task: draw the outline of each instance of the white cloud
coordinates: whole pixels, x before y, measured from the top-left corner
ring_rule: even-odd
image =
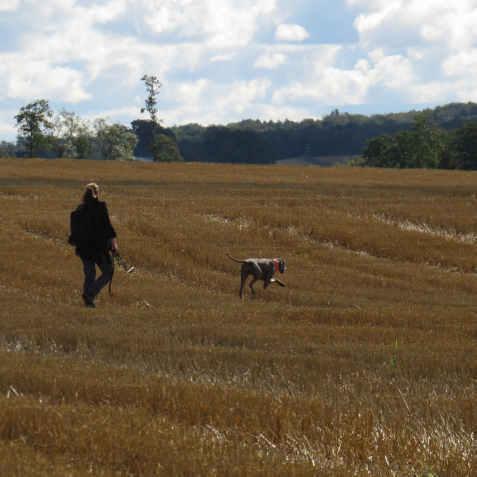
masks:
[[[104,4],[95,4],[90,8],[85,10],[86,14],[95,22],[104,23],[110,22],[122,16],[126,11],[127,4],[126,0],[111,0]]]
[[[336,67],[337,58],[341,48],[337,46],[321,46],[308,52],[306,64],[306,71],[303,71],[302,78],[275,90],[272,97],[274,106],[283,106],[299,101],[311,101],[324,105],[358,104],[362,102],[367,92],[368,83],[366,79],[367,73],[359,69],[347,70]]]
[[[210,59],[210,63],[227,62],[232,61],[235,57],[236,56],[235,53],[227,53],[225,54],[221,54],[212,56]]]
[[[2,139],[0,140],[3,140],[12,141],[16,135],[17,131],[16,128],[15,128],[8,123],[4,123],[0,121],[0,135]]]
[[[402,55],[388,55],[387,57],[382,49],[370,51],[369,56],[373,63],[372,67],[368,70],[370,79],[373,84],[380,84],[388,88],[398,90],[415,81],[415,75],[413,65],[409,59]]]
[[[2,109],[0,112],[0,140],[8,140],[12,141],[16,137],[17,131],[15,124],[14,116],[18,113],[18,110]]]
[[[288,86],[280,89],[275,92],[273,96],[274,103],[279,104],[283,104],[292,103],[298,100],[311,100],[319,103],[322,105],[331,105],[362,104],[365,100],[369,85],[369,82],[366,77],[362,72],[355,70],[343,70],[331,67],[323,71],[315,81],[295,82]]]
[[[273,95],[274,104],[285,104],[296,101],[310,100],[327,105],[356,105],[363,104],[369,100],[370,91],[376,87],[383,87],[391,90],[400,91],[411,87],[416,79],[413,66],[409,59],[400,55],[392,55],[386,56],[382,50],[373,50],[367,57],[356,62],[352,69],[347,69],[336,67],[336,57],[340,49],[330,47],[327,54],[317,58],[310,67],[310,75],[301,81],[296,81],[291,84],[277,90]]]
[[[293,42],[301,42],[309,38],[309,34],[305,28],[299,25],[295,24],[280,24],[277,28],[275,34],[275,38],[280,41]]]
[[[477,39],[477,2],[473,0],[460,0],[453,2],[446,0],[348,0],[347,2],[350,6],[359,7],[364,10],[357,17],[354,23],[363,45],[372,45],[384,47],[392,47],[416,44],[439,44],[446,48],[457,49],[466,48],[474,44]]]
[[[449,101],[452,97],[452,91],[455,86],[455,84],[441,81],[429,81],[431,82],[417,83],[410,86],[407,93],[411,102],[416,103],[441,103]]]
[[[477,48],[467,50],[450,56],[443,62],[443,70],[446,76],[452,77],[459,76],[472,76],[471,72],[476,71],[477,67]]]
[[[261,22],[269,19],[269,15],[275,10],[275,0],[246,0],[238,6],[236,0],[225,0],[218,4],[211,0],[194,1],[188,0],[163,0],[160,4],[155,0],[111,0],[104,4],[94,3],[86,5],[72,0],[52,0],[37,2],[32,1],[28,13],[23,12],[28,29],[18,28],[20,49],[15,52],[12,64],[17,63],[25,72],[16,72],[10,68],[3,70],[6,76],[2,82],[15,85],[3,91],[7,97],[25,97],[25,85],[19,78],[25,76],[28,68],[39,75],[35,91],[43,97],[60,89],[61,80],[56,77],[48,87],[48,79],[41,77],[52,72],[60,74],[71,83],[71,91],[61,91],[57,99],[74,102],[89,98],[88,88],[91,82],[113,75],[123,84],[132,87],[145,72],[153,72],[164,79],[172,70],[175,74],[181,71],[191,73],[206,61],[213,63],[233,60],[236,52],[220,53],[225,49],[247,45],[251,41]],[[122,35],[102,29],[103,24],[117,20],[133,18],[135,22],[141,21],[159,36],[159,41],[144,41],[137,37]],[[174,41],[160,41],[162,33],[174,36]],[[38,18],[37,22],[31,24],[31,18]]]
[[[83,81],[83,76],[81,72],[67,67],[53,66],[45,62],[39,61],[29,58],[19,58],[18,55],[8,54],[0,56],[0,90],[6,98],[17,98],[27,100],[40,97],[48,97],[66,101],[72,103],[76,103],[89,98],[88,94],[84,89],[82,85]]]
[[[265,101],[272,83],[266,79],[258,79],[247,81],[238,81],[228,84],[222,84],[203,79],[194,82],[187,82],[171,86],[167,93],[167,100],[173,99],[172,104],[160,112],[166,124],[178,124],[188,122],[196,122],[206,125],[230,122],[253,116],[253,112]]]
[[[188,104],[198,104],[202,100],[208,101],[207,89],[211,87],[211,82],[206,79],[200,79],[190,82],[182,82],[176,85],[171,85],[169,96],[179,103]]]
[[[96,119],[100,118],[104,118],[108,123],[115,122],[129,122],[139,117],[140,105],[136,106],[127,106],[115,108],[105,109],[104,110],[86,113],[83,117],[88,120],[92,122]]]
[[[105,65],[116,64],[121,61],[119,56],[112,62],[105,61],[116,44],[111,38],[95,29],[96,24],[107,22],[117,18],[124,12],[125,4],[123,0],[110,1],[105,4],[86,7],[78,6],[74,0],[50,0],[41,2],[29,2],[28,8],[23,8],[18,18],[18,40],[19,48],[14,52],[3,55],[0,68],[2,75],[0,83],[4,85],[3,94],[9,98],[30,99],[34,97],[46,97],[71,103],[81,102],[91,97],[87,90],[87,84]],[[22,28],[22,20],[29,28]]]
[[[68,63],[78,63],[83,72],[82,77],[84,89],[92,81],[101,77],[105,78],[110,73],[117,74],[115,82],[130,86],[138,83],[140,77],[146,72],[152,72],[164,78],[171,69],[178,71],[182,70],[193,71],[205,56],[206,49],[199,44],[180,43],[176,44],[164,44],[142,43],[134,37],[124,37],[98,31],[91,25],[84,24],[81,17],[67,20],[61,28],[53,33],[33,32],[24,37],[22,51],[16,54],[18,64],[29,64],[33,59],[46,65],[44,69],[53,68],[55,63],[63,64]]]
[[[310,119],[319,119],[319,116],[310,111],[315,108],[307,108],[295,106],[285,106],[269,104],[260,104],[257,108],[257,117],[262,120],[282,121],[287,119],[291,121],[300,121],[305,118]]]
[[[357,6],[364,7],[370,9],[374,9],[382,7],[385,7],[390,2],[387,0],[346,0],[346,3],[351,6]]]
[[[390,97],[390,111],[401,100],[400,109],[409,102],[437,102],[475,99],[477,90],[474,72],[477,68],[477,0],[459,0],[450,3],[446,0],[346,0],[358,37],[357,44],[317,44],[304,40],[314,37],[324,38],[326,31],[318,16],[314,24],[307,18],[308,31],[299,24],[304,17],[300,9],[305,2],[281,2],[275,0],[88,0],[0,0],[0,11],[9,22],[3,36],[0,30],[0,100],[20,102],[45,97],[54,102],[74,103],[79,113],[87,107],[101,110],[116,119],[137,117],[144,91],[140,79],[144,73],[158,75],[164,85],[159,98],[160,112],[166,123],[198,121],[202,123],[225,122],[250,117],[299,119],[336,106],[368,104]],[[344,2],[330,2],[335,14]]]
[[[276,52],[268,52],[261,55],[255,60],[254,65],[255,68],[260,68],[272,70],[278,67],[286,62],[287,56],[282,53]]]
[[[374,65],[370,69],[373,83],[398,92],[403,101],[410,101],[418,103],[441,103],[452,100],[460,100],[467,101],[475,97],[476,88],[472,77],[477,65],[477,0],[460,0],[453,2],[446,0],[347,0],[347,4],[356,11],[355,27],[359,35],[360,45],[363,50],[370,52],[370,58]]]
[[[163,0],[159,3],[155,0],[141,0],[134,3],[136,8],[144,12],[144,23],[156,34],[174,34],[186,39],[196,39],[211,46],[217,47],[244,46],[251,42],[258,28],[260,21],[273,13],[276,7],[276,0],[242,0],[238,2],[231,0],[204,0],[200,1],[184,0]]]
[[[0,0],[0,12],[5,12],[14,11],[18,8],[19,4],[19,0]]]

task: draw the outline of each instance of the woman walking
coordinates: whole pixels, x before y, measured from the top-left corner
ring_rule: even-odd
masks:
[[[99,186],[95,183],[88,183],[85,189],[82,202],[71,214],[70,221],[71,231],[68,242],[76,247],[76,253],[82,261],[84,274],[84,280],[82,296],[85,306],[95,308],[94,300],[103,288],[111,281],[114,269],[110,252],[118,253],[118,245],[115,231],[110,220],[106,203],[99,200]],[[96,265],[100,269],[101,275],[96,279]]]

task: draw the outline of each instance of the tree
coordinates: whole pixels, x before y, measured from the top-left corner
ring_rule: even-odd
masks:
[[[141,79],[145,83],[147,95],[145,102],[145,107],[141,109],[141,113],[148,112],[150,116],[152,122],[155,126],[160,122],[157,118],[157,98],[160,89],[162,85],[156,76],[150,75],[144,75]]]
[[[183,161],[183,158],[178,147],[176,140],[168,135],[164,134],[155,134],[153,142],[153,149],[156,153],[155,160],[159,160],[162,162],[172,162]],[[160,159],[156,159],[157,156]]]
[[[57,152],[60,157],[81,158],[89,157],[91,154],[93,138],[93,133],[90,126],[87,121],[82,120],[78,115],[73,112],[63,110],[54,118],[54,133],[56,141]]]
[[[451,150],[450,154],[452,159],[452,166],[460,169],[465,169],[469,170],[473,169],[477,169],[477,122],[471,122],[456,131],[450,146]]]
[[[362,154],[370,139],[384,135],[395,135],[404,131],[414,133],[417,129],[422,138],[428,136],[427,144],[434,144],[429,150],[423,141],[419,146],[420,150],[418,160],[413,166],[412,157],[417,157],[417,153],[405,159],[400,167],[421,167],[434,167],[439,154],[435,154],[438,149],[442,149],[442,155],[446,146],[447,136],[445,132],[461,127],[470,120],[477,120],[477,103],[467,103],[465,104],[451,104],[423,112],[428,116],[423,126],[416,124],[416,111],[368,116],[335,111],[322,119],[306,119],[300,122],[284,121],[258,121],[249,119],[227,125],[227,129],[252,131],[260,134],[267,144],[273,148],[276,160],[302,156],[308,152],[312,156],[346,156]],[[186,161],[221,161],[218,155],[214,156],[205,151],[206,147],[212,151],[211,145],[207,143],[208,128],[193,124],[173,128],[182,154]],[[417,139],[416,135],[398,138],[399,147],[402,148],[409,139]],[[440,143],[439,135],[445,144]],[[394,144],[396,151],[398,146]]]
[[[211,162],[234,163],[273,163],[275,159],[273,147],[269,143],[265,141],[262,135],[256,131],[231,128],[220,126],[211,126],[206,129],[204,136],[204,149],[205,159]]]
[[[157,96],[162,85],[157,77],[152,75],[144,75],[141,79],[145,83],[147,95],[145,102],[145,107],[141,109],[141,113],[148,112],[150,116],[150,139],[149,148],[152,154],[154,161],[162,161],[167,162],[183,160],[177,142],[173,133],[169,134],[165,129],[160,126],[160,121],[157,117]],[[144,126],[137,122],[135,126],[140,127],[144,130]],[[133,128],[136,129],[133,123]]]
[[[430,117],[430,113],[421,113],[416,115],[414,126],[414,142],[413,146],[414,156],[411,167],[416,167],[433,168],[438,167],[441,160],[444,149],[444,138],[441,131],[431,123]]]
[[[175,135],[173,130],[164,128],[159,125],[155,125],[151,120],[145,120],[139,119],[131,122],[132,128],[138,140],[134,153],[138,156],[146,157],[152,155],[157,160],[169,162],[178,160],[182,161],[183,159],[178,147]]]
[[[137,139],[133,131],[121,124],[114,124],[110,125],[103,119],[97,119],[94,125],[96,132],[96,136],[94,142],[93,153],[93,157],[105,160],[132,160],[134,148],[137,142]]]
[[[15,117],[16,122],[19,132],[19,139],[24,142],[26,150],[28,151],[29,157],[33,157],[34,153],[38,153],[43,148],[48,146],[48,134],[52,129],[53,125],[50,120],[53,114],[51,109],[47,100],[37,100],[22,107],[19,112]]]
[[[9,142],[5,141],[1,141],[0,144],[0,157],[15,157],[16,155],[16,147],[14,143]]]
[[[415,116],[414,128],[410,131],[403,131],[391,136],[387,135],[379,136],[370,140],[363,154],[364,158],[364,165],[378,167],[419,168],[436,168],[444,163],[446,150],[446,134],[431,123],[428,113],[422,113]]]
[[[385,165],[388,159],[388,153],[392,146],[392,137],[384,135],[383,136],[379,136],[370,140],[366,148],[363,153],[364,165],[372,167],[386,167]]]

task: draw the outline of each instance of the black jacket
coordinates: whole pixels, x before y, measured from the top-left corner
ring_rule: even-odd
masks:
[[[114,228],[111,223],[105,202],[95,200],[89,203],[79,205],[75,212],[70,215],[73,222],[73,215],[79,211],[81,216],[81,233],[79,237],[74,238],[70,237],[70,243],[76,246],[76,254],[82,258],[89,259],[94,259],[103,254],[109,252],[111,239],[116,238],[116,233]]]

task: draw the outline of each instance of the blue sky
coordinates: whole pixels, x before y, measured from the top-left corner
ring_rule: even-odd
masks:
[[[140,79],[143,74],[158,75],[163,85],[159,98],[159,115],[165,126],[195,122],[203,124],[226,123],[247,118],[270,120],[319,118],[335,109],[366,114],[401,111],[458,101],[477,101],[477,0],[245,0],[0,0],[0,139],[14,139],[16,132],[13,117],[21,106],[40,98],[48,99],[54,110],[72,111],[87,119],[101,117],[126,124],[138,117],[145,98],[145,89]]]

